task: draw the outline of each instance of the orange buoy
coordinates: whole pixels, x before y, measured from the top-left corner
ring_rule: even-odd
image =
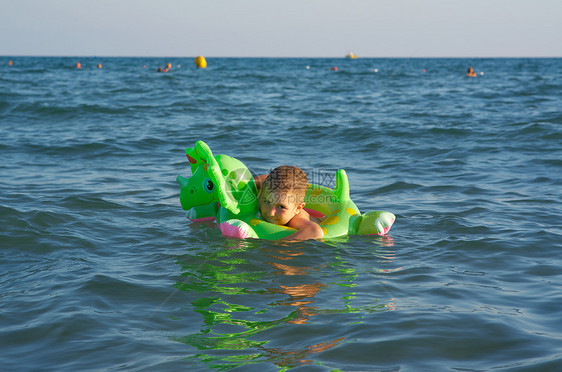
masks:
[[[81,63],[79,62],[76,63],[76,68],[79,69],[81,69]]]

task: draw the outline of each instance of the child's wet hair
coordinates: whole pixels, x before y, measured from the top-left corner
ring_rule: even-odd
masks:
[[[282,165],[272,170],[264,182],[263,187],[268,189],[270,192],[287,193],[293,194],[298,198],[297,202],[302,202],[306,193],[308,186],[308,179],[306,173],[301,169],[295,166]]]

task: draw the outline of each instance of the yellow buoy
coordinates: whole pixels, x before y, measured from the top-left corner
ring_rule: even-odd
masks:
[[[201,56],[199,56],[195,58],[195,63],[197,67],[202,68],[206,68],[207,64],[205,57]]]

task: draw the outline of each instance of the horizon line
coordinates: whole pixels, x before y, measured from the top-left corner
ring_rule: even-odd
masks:
[[[345,56],[203,56],[206,58],[246,58],[250,59],[267,58],[271,58],[280,59],[284,58],[289,59],[324,59],[328,58],[333,59],[347,59],[351,60],[362,59],[389,59],[393,58],[414,59],[432,58],[435,59],[467,59],[471,58],[480,59],[504,59],[535,58],[562,58],[562,56],[548,56],[544,55],[528,56],[363,56],[352,59]],[[61,55],[49,55],[31,54],[27,55],[23,54],[19,55],[4,54],[0,54],[0,58],[13,58],[20,57],[27,58],[31,57],[50,58],[145,58],[149,59],[158,58],[187,58],[191,59],[202,55],[201,54],[197,55],[189,56],[184,55],[154,56],[132,55],[128,56],[124,55],[69,55],[65,54]]]

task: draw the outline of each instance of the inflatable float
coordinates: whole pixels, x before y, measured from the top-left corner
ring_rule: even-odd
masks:
[[[295,229],[269,223],[260,218],[258,205],[259,201],[254,178],[249,170],[241,161],[226,155],[213,155],[208,145],[202,141],[197,141],[194,147],[185,150],[193,174],[189,179],[177,175],[177,181],[180,186],[180,203],[190,221],[216,221],[223,235],[228,237],[243,238],[254,238],[270,240],[282,239],[294,233]],[[324,238],[333,238],[348,235],[386,235],[395,221],[394,214],[384,211],[373,211],[362,214],[350,198],[350,193],[348,179],[345,171],[341,169],[336,172],[336,183],[334,189],[310,183],[305,197],[306,209],[312,216],[320,219],[319,223],[324,233]]]

